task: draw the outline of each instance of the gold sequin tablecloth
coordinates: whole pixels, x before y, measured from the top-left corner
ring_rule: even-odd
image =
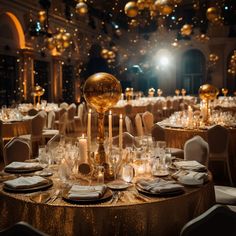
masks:
[[[72,235],[89,236],[133,235],[137,236],[141,235],[154,236],[177,236],[185,223],[202,213],[215,204],[215,198],[212,177],[209,182],[200,187],[187,187],[185,193],[181,195],[169,197],[156,197],[152,198],[147,201],[143,201],[137,198],[135,201],[129,201],[129,197],[132,192],[132,188],[125,191],[120,201],[116,204],[108,202],[97,204],[87,205],[71,204],[59,199],[50,204],[34,203],[29,198],[30,194],[21,194],[7,193],[0,189],[0,208],[1,214],[0,229],[11,225],[18,221],[24,220],[37,228],[50,235],[61,236],[68,236]]]

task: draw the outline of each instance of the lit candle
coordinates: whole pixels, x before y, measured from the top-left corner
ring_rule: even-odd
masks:
[[[89,161],[87,159],[88,145],[87,140],[84,135],[83,133],[82,135],[79,139],[79,150],[80,160],[81,162],[85,162]]]
[[[87,131],[88,145],[88,149],[90,152],[91,142],[91,109],[89,109],[88,116]]]
[[[123,144],[123,136],[122,138],[123,132],[123,121],[122,114],[120,114],[119,125],[119,146],[120,150],[122,150]]]
[[[110,109],[109,114],[109,147],[111,151],[112,145],[112,112]]]
[[[98,166],[97,181],[99,184],[104,184],[104,167],[102,166]]]

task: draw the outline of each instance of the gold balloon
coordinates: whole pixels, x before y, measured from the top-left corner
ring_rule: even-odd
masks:
[[[174,8],[172,4],[167,1],[160,0],[156,0],[154,4],[156,10],[157,10],[163,15],[168,15],[172,13],[173,9]]]
[[[192,25],[186,24],[182,26],[184,27],[181,28],[181,33],[183,36],[187,36],[191,35],[192,31]]]
[[[44,11],[39,11],[38,14],[39,21],[42,23],[46,20],[46,12]]]
[[[87,4],[83,2],[80,2],[76,4],[76,8],[75,9],[77,14],[81,15],[85,15],[88,11],[88,9]]]
[[[50,38],[46,38],[45,41],[46,46],[49,50],[53,50],[56,46],[56,40],[52,37]]]
[[[211,7],[207,9],[206,15],[208,20],[212,22],[213,22],[217,21],[220,17],[220,13],[218,8],[215,7]]]
[[[138,12],[138,7],[136,3],[137,2],[132,1],[128,2],[125,6],[124,11],[125,9],[125,14],[129,17],[133,17],[137,16]]]
[[[121,94],[121,87],[120,83],[113,75],[106,73],[101,72],[91,75],[85,82],[83,91],[84,93],[84,97],[87,103],[92,107],[99,113],[103,113],[116,104],[120,98]]]
[[[215,99],[219,93],[219,90],[214,86],[209,84],[205,84],[201,86],[200,85],[199,92],[199,97],[203,100],[207,101]]]
[[[108,57],[108,52],[110,52],[106,49],[102,49],[101,54],[101,56],[105,59],[109,58]]]

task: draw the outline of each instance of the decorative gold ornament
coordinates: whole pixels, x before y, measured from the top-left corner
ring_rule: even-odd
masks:
[[[36,85],[33,90],[31,94],[33,96],[34,100],[34,106],[36,106],[36,97],[38,97],[38,102],[40,105],[40,97],[45,93],[45,89],[38,85]]]
[[[206,14],[207,18],[210,22],[214,23],[220,20],[221,18],[219,9],[215,7],[210,7],[209,9],[208,7]]]
[[[209,56],[209,61],[212,62],[217,62],[219,60],[219,56],[213,53],[212,52]]]
[[[181,35],[186,36],[187,36],[191,35],[192,31],[192,25],[188,24],[187,24],[183,25],[183,27],[181,29]]]
[[[136,3],[137,2],[131,1],[129,2],[125,5],[125,6],[124,10],[126,15],[129,17],[133,17],[137,16],[138,12],[138,7]]]
[[[127,87],[125,91],[125,95],[128,102],[131,100],[132,100],[133,96],[133,88],[131,88]]]
[[[41,24],[42,23],[46,20],[46,12],[44,11],[39,11],[38,14],[38,18]]]
[[[150,88],[148,91],[149,98],[150,97],[154,97],[155,91],[155,89],[154,88]]]
[[[205,84],[201,86],[200,85],[199,91],[199,95],[200,99],[204,100],[206,103],[206,113],[205,122],[208,123],[209,121],[209,102],[210,100],[214,100],[217,96],[219,94],[219,90],[214,86],[209,84]]]
[[[98,164],[102,165],[106,163],[106,156],[104,148],[104,115],[106,111],[117,103],[120,98],[122,90],[120,83],[113,75],[106,73],[100,72],[102,73],[97,73],[90,76],[85,82],[83,91],[85,100],[91,107],[95,109],[98,114],[98,135],[97,140],[99,145],[96,157],[96,160]]]
[[[86,14],[87,14],[88,10],[88,7],[86,3],[84,2],[80,2],[76,4],[76,8],[75,9],[76,13],[82,16]]]
[[[175,93],[177,97],[178,95],[179,97],[180,91],[179,89],[175,89]]]
[[[221,91],[224,96],[227,96],[228,90],[227,88],[222,88]]]
[[[171,14],[174,8],[174,7],[171,3],[171,2],[166,1],[168,0],[156,0],[154,4],[155,8],[155,10],[159,11],[161,15],[167,15]]]

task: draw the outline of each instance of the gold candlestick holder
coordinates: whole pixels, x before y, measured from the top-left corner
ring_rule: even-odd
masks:
[[[219,93],[219,90],[214,86],[209,84],[205,84],[201,86],[200,85],[199,91],[199,95],[200,99],[204,100],[206,103],[206,117],[204,121],[207,124],[209,124],[209,103],[210,101],[215,99]]]
[[[98,114],[98,137],[97,135],[98,147],[97,153],[95,159],[98,165],[103,165],[106,167],[108,167],[106,155],[104,147],[104,116],[105,112],[113,106],[119,101],[122,91],[120,83],[113,75],[106,73],[101,72],[94,74],[87,79],[85,83],[83,91],[85,100],[91,107],[95,109]],[[107,178],[108,173],[107,168],[105,171],[105,178]]]

